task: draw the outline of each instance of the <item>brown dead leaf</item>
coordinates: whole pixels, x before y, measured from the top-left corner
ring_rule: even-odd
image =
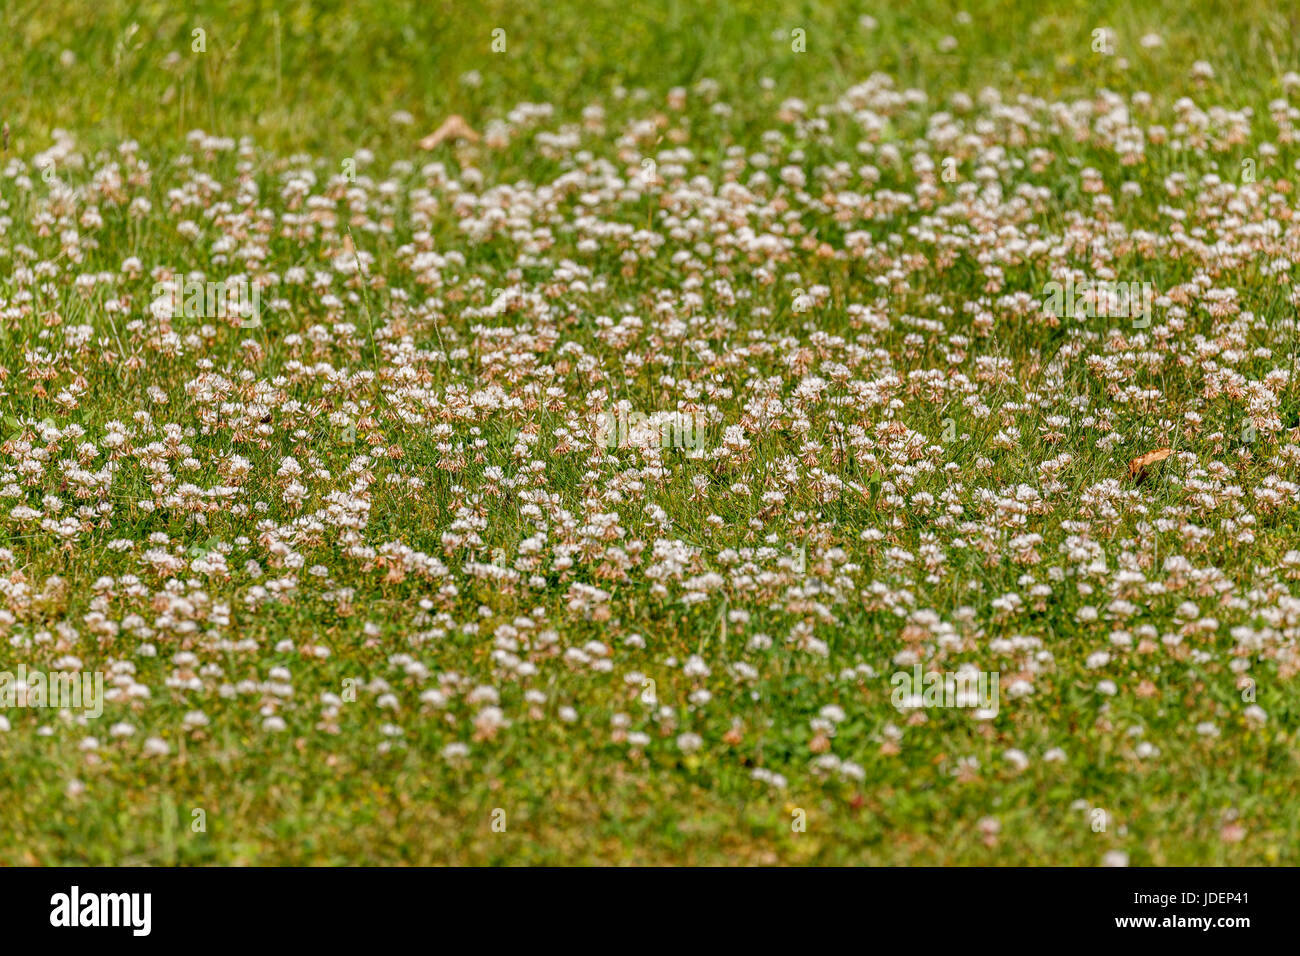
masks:
[[[1139,484],[1148,476],[1150,467],[1162,461],[1171,455],[1171,448],[1165,447],[1144,454],[1135,458],[1130,462],[1129,469],[1130,476],[1136,478]]]
[[[432,150],[445,141],[450,140],[467,140],[471,142],[477,142],[481,136],[458,114],[452,114],[435,131],[417,142],[419,147],[426,150]]]

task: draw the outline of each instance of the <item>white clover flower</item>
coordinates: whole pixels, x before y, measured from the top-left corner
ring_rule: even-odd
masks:
[[[845,711],[837,705],[825,705],[819,712],[820,716],[834,724],[842,723],[846,718]]]

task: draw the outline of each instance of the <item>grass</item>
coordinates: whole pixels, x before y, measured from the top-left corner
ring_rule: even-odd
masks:
[[[918,4],[374,3],[50,3],[0,5],[0,115],[10,134],[0,165],[0,648],[0,669],[100,671],[123,692],[99,716],[12,706],[0,735],[0,864],[975,864],[1294,865],[1299,861],[1296,510],[1295,300],[1269,261],[1296,258],[1296,150],[1269,115],[1297,61],[1297,13],[1283,4]],[[1184,292],[1157,302],[1147,330],[1118,317],[1056,321],[1002,297],[1038,298],[1064,267]],[[151,315],[155,283],[178,271],[216,279],[244,270],[267,277],[260,327],[219,316]],[[899,712],[890,677],[911,670],[909,649],[940,671],[967,665],[1001,676],[1001,707],[987,720],[959,707]],[[620,400],[645,413],[704,410],[705,452],[594,447],[595,415]],[[1149,138],[1132,164],[1103,122],[1108,95],[1121,98]],[[453,113],[485,139],[416,148]],[[1128,461],[1162,445],[1175,452],[1138,484]],[[1204,112],[1204,142],[1177,126],[1183,96]],[[858,91],[877,72],[922,99]],[[1216,108],[1254,111],[1240,135]],[[1112,206],[1097,203],[1082,170],[1093,169]],[[1113,54],[1092,50],[1101,27],[1114,30]],[[648,157],[660,182],[635,183]],[[1277,507],[1255,493],[1283,482]]]

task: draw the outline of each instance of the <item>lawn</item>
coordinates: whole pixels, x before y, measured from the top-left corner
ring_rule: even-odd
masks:
[[[1300,277],[1300,12],[1288,4],[787,3],[202,3],[0,2],[0,865],[664,864],[1295,865],[1300,862],[1300,409],[1295,277]],[[96,706],[53,699],[56,674],[101,680]]]

